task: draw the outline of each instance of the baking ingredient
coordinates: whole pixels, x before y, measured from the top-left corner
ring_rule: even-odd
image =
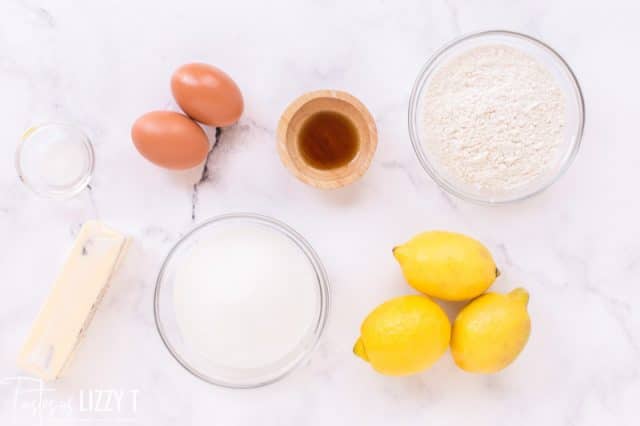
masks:
[[[293,101],[281,115],[277,129],[278,151],[283,164],[301,181],[320,189],[336,189],[350,184],[362,177],[370,165],[377,146],[378,138],[375,122],[364,104],[348,93],[336,90],[320,90],[304,94]],[[304,127],[306,139],[300,139]]]
[[[177,324],[186,344],[197,354],[213,366],[236,369],[251,369],[269,366],[286,358],[302,345],[308,344],[313,335],[314,321],[319,311],[319,288],[314,268],[309,259],[289,237],[265,225],[253,223],[239,223],[222,227],[209,237],[198,240],[189,250],[175,272],[173,297]]]
[[[210,146],[206,134],[199,125],[184,115],[176,112],[168,111],[152,111],[138,118],[132,127],[131,136],[136,147],[143,156],[156,165],[169,169],[186,169],[194,167],[200,164],[206,159]]]
[[[98,304],[102,298],[112,275],[127,246],[127,237],[97,221],[88,221],[82,227],[74,243],[70,254],[56,280],[49,296],[37,317],[30,333],[19,355],[18,364],[24,370],[47,381],[57,379],[70,360],[73,352],[86,330]]]
[[[57,140],[46,146],[45,151],[40,158],[38,169],[40,171],[42,179],[52,187],[65,187],[73,184],[84,175],[89,167],[89,160],[85,146],[73,140]]]
[[[488,45],[470,49],[446,63],[435,73],[423,95],[422,104],[422,129],[427,152],[454,178],[477,189],[497,193],[502,193],[522,187],[533,181],[552,167],[558,159],[558,148],[563,141],[565,120],[565,99],[562,91],[549,71],[532,57],[518,49],[504,45]]]
[[[467,236],[457,233],[442,231],[432,231],[418,234],[408,242],[393,249],[393,253],[400,265],[405,278],[409,284],[417,290],[431,296],[446,300],[455,301],[466,300],[477,296],[489,288],[499,274],[494,261],[488,249],[479,242]]]
[[[71,126],[57,125],[47,125],[34,127],[26,131],[23,137],[23,141],[29,138],[29,144],[33,146],[33,153],[23,159],[32,161],[27,167],[38,171],[40,179],[51,187],[65,187],[73,184],[85,174],[90,165],[86,146],[84,142],[84,135]]]
[[[27,186],[38,194],[65,198],[79,193],[89,182],[93,169],[93,152],[90,141],[83,131],[74,126],[60,123],[50,123],[32,127],[27,130],[21,139],[16,155],[16,165],[20,178]]]
[[[304,121],[298,137],[298,148],[304,161],[314,168],[323,170],[339,168],[346,165],[355,158],[359,148],[359,138],[356,126],[343,114],[332,111],[321,111],[313,114]]]
[[[441,307],[427,297],[419,295],[408,295],[392,299],[379,306],[368,315],[361,326],[361,335],[355,344],[353,350],[356,355],[370,363],[373,368],[380,373],[393,376],[408,375],[420,372],[432,366],[446,351],[449,345],[451,330],[449,319]]]
[[[451,344],[451,351],[456,364],[462,369],[469,372],[484,373],[493,373],[503,369],[516,359],[525,346],[528,340],[531,326],[527,306],[529,295],[526,290],[519,288],[507,294],[487,293],[475,299],[462,309],[454,321]]]
[[[175,71],[171,79],[171,90],[176,101],[185,113],[192,118],[202,123],[213,126],[228,126],[236,122],[243,112],[243,99],[240,90],[236,84],[228,75],[218,68],[204,63],[190,63],[182,66]]]

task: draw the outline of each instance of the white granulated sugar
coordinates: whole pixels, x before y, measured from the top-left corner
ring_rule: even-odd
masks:
[[[562,143],[565,118],[565,101],[563,93],[548,70],[534,59],[520,50],[503,45],[490,45],[471,49],[445,64],[434,76],[423,96],[422,127],[426,148],[450,174],[477,189],[500,193],[526,185],[550,168],[556,162],[558,146]]]

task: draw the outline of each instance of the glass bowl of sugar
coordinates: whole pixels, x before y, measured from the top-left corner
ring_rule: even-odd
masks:
[[[320,259],[303,237],[285,224],[265,216],[241,213],[216,217],[198,226],[186,235],[172,248],[160,270],[155,290],[154,311],[157,328],[166,348],[183,367],[198,378],[215,385],[232,388],[252,388],[272,383],[286,376],[309,357],[318,343],[326,322],[329,299],[328,280]]]
[[[565,172],[578,152],[584,128],[585,114],[583,96],[577,79],[567,63],[557,52],[543,42],[523,34],[506,31],[486,31],[465,36],[450,43],[434,54],[421,69],[412,91],[409,104],[409,132],[414,151],[424,170],[447,192],[465,200],[482,204],[500,204],[526,199],[546,189]]]

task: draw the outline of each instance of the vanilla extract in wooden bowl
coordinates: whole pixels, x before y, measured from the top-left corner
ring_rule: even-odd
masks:
[[[310,185],[324,189],[338,188],[352,183],[365,173],[370,164],[377,145],[377,132],[374,120],[364,105],[356,98],[345,92],[329,90],[320,90],[303,95],[290,104],[281,116],[278,128],[278,150],[283,163],[297,178]]]

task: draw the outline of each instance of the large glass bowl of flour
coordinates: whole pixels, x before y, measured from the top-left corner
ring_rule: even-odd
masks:
[[[546,189],[566,171],[579,149],[584,126],[584,102],[578,81],[565,60],[547,44],[526,35],[507,31],[487,31],[466,36],[452,42],[433,55],[422,68],[414,85],[409,104],[409,128],[412,145],[419,161],[427,173],[446,191],[462,199],[483,204],[499,204],[526,199]]]
[[[157,328],[163,341],[175,359],[192,374],[212,384],[234,388],[249,388],[269,384],[285,376],[308,358],[316,346],[324,328],[327,315],[329,294],[327,277],[319,258],[302,236],[286,225],[271,218],[253,214],[231,214],[214,218],[200,225],[183,237],[169,253],[160,271],[155,290],[154,311]]]

